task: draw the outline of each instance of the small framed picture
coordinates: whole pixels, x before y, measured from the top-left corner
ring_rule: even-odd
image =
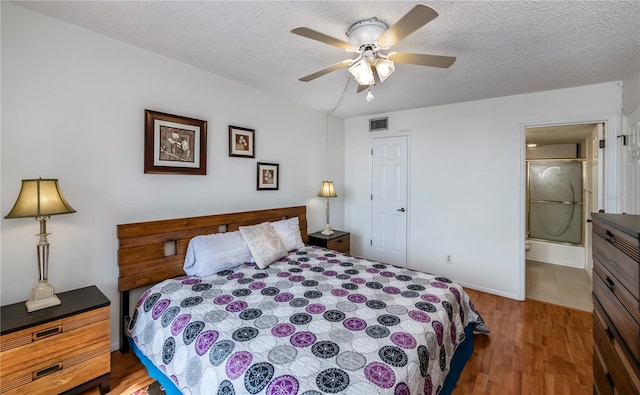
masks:
[[[144,173],[159,174],[181,174],[206,175],[207,121],[200,120],[148,110],[145,110]]]
[[[250,129],[229,125],[229,156],[234,157],[240,157],[255,158],[255,141],[254,137],[255,133],[255,129]]]
[[[257,162],[257,190],[279,190],[279,164]]]

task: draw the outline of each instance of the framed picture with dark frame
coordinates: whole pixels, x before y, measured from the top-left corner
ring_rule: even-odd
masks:
[[[144,173],[157,174],[181,174],[206,175],[207,131],[207,121],[153,111],[146,109],[145,114],[144,169]]]
[[[238,157],[255,158],[255,130],[229,125],[229,157]]]
[[[279,164],[257,162],[257,190],[279,190]]]

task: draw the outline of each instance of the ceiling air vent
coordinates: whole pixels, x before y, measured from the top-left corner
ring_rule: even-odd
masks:
[[[372,132],[377,131],[388,130],[388,117],[384,117],[382,118],[370,119],[369,122],[369,131]]]

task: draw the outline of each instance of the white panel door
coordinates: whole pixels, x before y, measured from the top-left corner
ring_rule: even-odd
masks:
[[[407,185],[408,179],[407,136],[399,136],[397,137],[385,137],[372,139],[372,220],[371,259],[401,267],[407,267]]]
[[[586,219],[591,220],[591,213],[598,212],[602,200],[599,199],[600,191],[603,189],[598,186],[602,181],[601,177],[603,174],[601,161],[599,160],[600,152],[604,150],[599,147],[599,141],[603,138],[604,128],[602,123],[598,123],[595,127],[589,140],[587,145],[588,151],[586,154],[589,158],[590,168],[588,172],[588,176],[585,187],[586,194],[585,199],[585,215]],[[593,262],[592,255],[592,228],[588,222],[585,222],[585,269],[588,275],[592,277]]]
[[[597,212],[601,209],[604,209],[604,201],[605,203],[604,194],[604,163],[605,159],[604,155],[605,151],[603,148],[599,148],[599,141],[605,140],[605,129],[604,124],[600,123],[597,126],[597,139],[594,143],[594,148],[592,152],[593,156],[592,157],[593,168],[592,177],[594,203],[591,208],[593,212]]]

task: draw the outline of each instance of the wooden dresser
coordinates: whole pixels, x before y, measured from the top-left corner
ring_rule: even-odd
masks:
[[[610,214],[601,214],[593,213],[592,217],[593,243],[593,276],[594,322],[593,329],[594,343],[593,358],[594,394],[640,394],[640,245],[639,241],[640,229],[640,215]]]
[[[57,294],[61,301],[60,305],[28,313],[23,302],[1,307],[0,368],[0,394],[39,394],[80,393],[85,390],[100,385],[100,393],[109,392],[110,369],[110,301],[94,286]]]

